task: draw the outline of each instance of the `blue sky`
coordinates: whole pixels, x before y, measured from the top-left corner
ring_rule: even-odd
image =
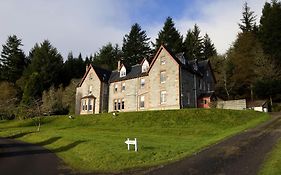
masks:
[[[184,37],[188,29],[193,27],[195,23],[199,25],[202,36],[207,32],[213,41],[219,53],[224,53],[233,42],[239,29],[237,24],[242,15],[241,13],[244,0],[23,0],[0,0],[0,19],[1,23],[0,32],[0,45],[4,44],[8,35],[15,34],[22,39],[24,45],[23,48],[26,53],[33,47],[36,42],[41,42],[45,39],[49,39],[54,46],[65,56],[71,51],[77,56],[80,51],[84,56],[95,53],[101,46],[109,42],[121,44],[123,38],[130,30],[130,26],[136,22],[140,24],[154,43],[156,36],[163,26],[166,17],[171,16],[174,20],[177,28]],[[263,6],[266,0],[248,0],[248,4],[259,18]]]

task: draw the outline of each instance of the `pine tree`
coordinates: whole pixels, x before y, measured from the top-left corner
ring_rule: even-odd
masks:
[[[175,25],[171,17],[168,17],[165,22],[164,25],[163,29],[158,33],[158,37],[156,40],[155,48],[156,50],[162,45],[166,46],[168,49],[174,53],[178,53],[183,51],[183,38],[175,27]]]
[[[106,69],[113,70],[117,68],[117,63],[119,59],[120,61],[121,55],[121,51],[118,45],[117,44],[114,46],[110,43],[109,43],[104,46],[95,54],[94,59],[94,65],[97,65],[101,67]]]
[[[54,48],[48,40],[44,40],[40,45],[36,44],[33,49],[32,49],[30,54],[31,62],[27,69],[28,74],[26,75],[29,76],[33,74],[33,73],[37,73],[40,78],[42,82],[42,90],[38,91],[41,93],[52,85],[53,85],[57,86],[63,82],[63,78],[61,74],[62,73],[63,61],[62,57],[58,52],[56,48]]]
[[[209,58],[217,55],[217,52],[214,45],[211,40],[209,36],[207,35],[209,34],[205,34],[203,41],[203,59],[209,59]]]
[[[125,64],[131,66],[139,63],[145,58],[146,58],[150,57],[151,53],[151,49],[149,45],[149,42],[150,38],[148,38],[146,32],[143,30],[142,30],[140,25],[136,23],[131,27],[131,30],[128,35],[127,33],[123,39],[123,44],[122,48],[123,56]]]
[[[15,83],[22,75],[23,72],[27,64],[27,61],[24,52],[19,48],[22,46],[21,39],[18,39],[16,35],[12,35],[14,36],[9,36],[7,40],[5,45],[3,45],[3,49],[1,54],[0,63],[0,79]]]
[[[242,11],[243,18],[239,20],[243,23],[239,24],[240,29],[244,32],[246,32],[253,31],[256,27],[256,22],[255,24],[256,19],[256,15],[254,15],[254,12],[250,10],[250,7],[249,7],[247,2],[245,2],[243,8],[243,13]]]
[[[263,48],[265,53],[268,54],[275,59],[277,63],[281,64],[281,31],[280,33],[281,27],[281,2],[279,2],[275,0],[274,0],[270,3],[266,2],[263,8],[261,19],[260,21],[259,34],[260,41],[262,42]]]
[[[200,35],[200,31],[199,27],[195,24],[193,30],[188,30],[184,43],[184,51],[187,58],[187,59],[191,60],[195,59],[199,59],[199,60],[203,58],[203,43],[202,39]]]

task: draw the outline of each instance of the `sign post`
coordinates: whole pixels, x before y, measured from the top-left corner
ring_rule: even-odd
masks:
[[[130,145],[134,145],[135,147],[135,152],[138,150],[137,145],[137,139],[136,138],[133,140],[129,140],[129,138],[127,138],[127,141],[126,139],[125,144],[127,144],[128,148],[129,151],[130,149]]]

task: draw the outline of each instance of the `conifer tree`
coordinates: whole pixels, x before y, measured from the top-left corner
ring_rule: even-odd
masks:
[[[200,35],[200,31],[199,27],[195,24],[193,30],[188,30],[184,43],[184,51],[187,58],[187,59],[191,60],[196,59],[202,59],[203,57],[203,43],[202,39]]]
[[[163,29],[158,33],[158,38],[156,39],[155,48],[156,50],[162,45],[166,46],[167,48],[168,49],[174,53],[178,53],[183,51],[183,44],[182,46],[183,38],[175,27],[175,25],[171,17],[168,17],[165,22],[164,25]]]
[[[243,16],[241,20],[241,23],[239,25],[240,29],[244,32],[254,31],[253,30],[255,29],[256,25],[255,20],[256,22],[256,15],[254,15],[254,11],[251,11],[249,6],[248,6],[247,2],[245,2],[243,8],[242,16]]]
[[[281,27],[281,2],[276,0],[272,0],[272,2],[270,3],[266,2],[263,8],[262,14],[260,22],[259,33],[259,37],[262,43],[263,47],[265,53],[268,54],[275,59],[277,63],[281,64],[281,31],[280,33]]]
[[[127,33],[123,39],[123,44],[122,48],[123,56],[125,64],[131,66],[141,62],[144,58],[146,58],[150,57],[151,53],[151,49],[149,45],[149,42],[150,38],[148,38],[146,32],[143,30],[142,30],[140,25],[136,23],[131,27],[131,30],[128,35]]]
[[[211,40],[209,36],[207,35],[209,34],[205,34],[203,41],[203,59],[209,59],[209,58],[217,55],[217,52],[214,45]]]
[[[22,46],[21,39],[18,39],[16,35],[12,35],[14,36],[9,36],[7,40],[5,45],[3,45],[3,49],[1,53],[0,64],[0,79],[15,83],[21,76],[27,64],[27,60],[24,53],[20,48]]]

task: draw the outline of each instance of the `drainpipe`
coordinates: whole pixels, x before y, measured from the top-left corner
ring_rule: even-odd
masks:
[[[194,74],[194,98],[195,104],[195,108],[197,108],[197,87],[196,74]]]

